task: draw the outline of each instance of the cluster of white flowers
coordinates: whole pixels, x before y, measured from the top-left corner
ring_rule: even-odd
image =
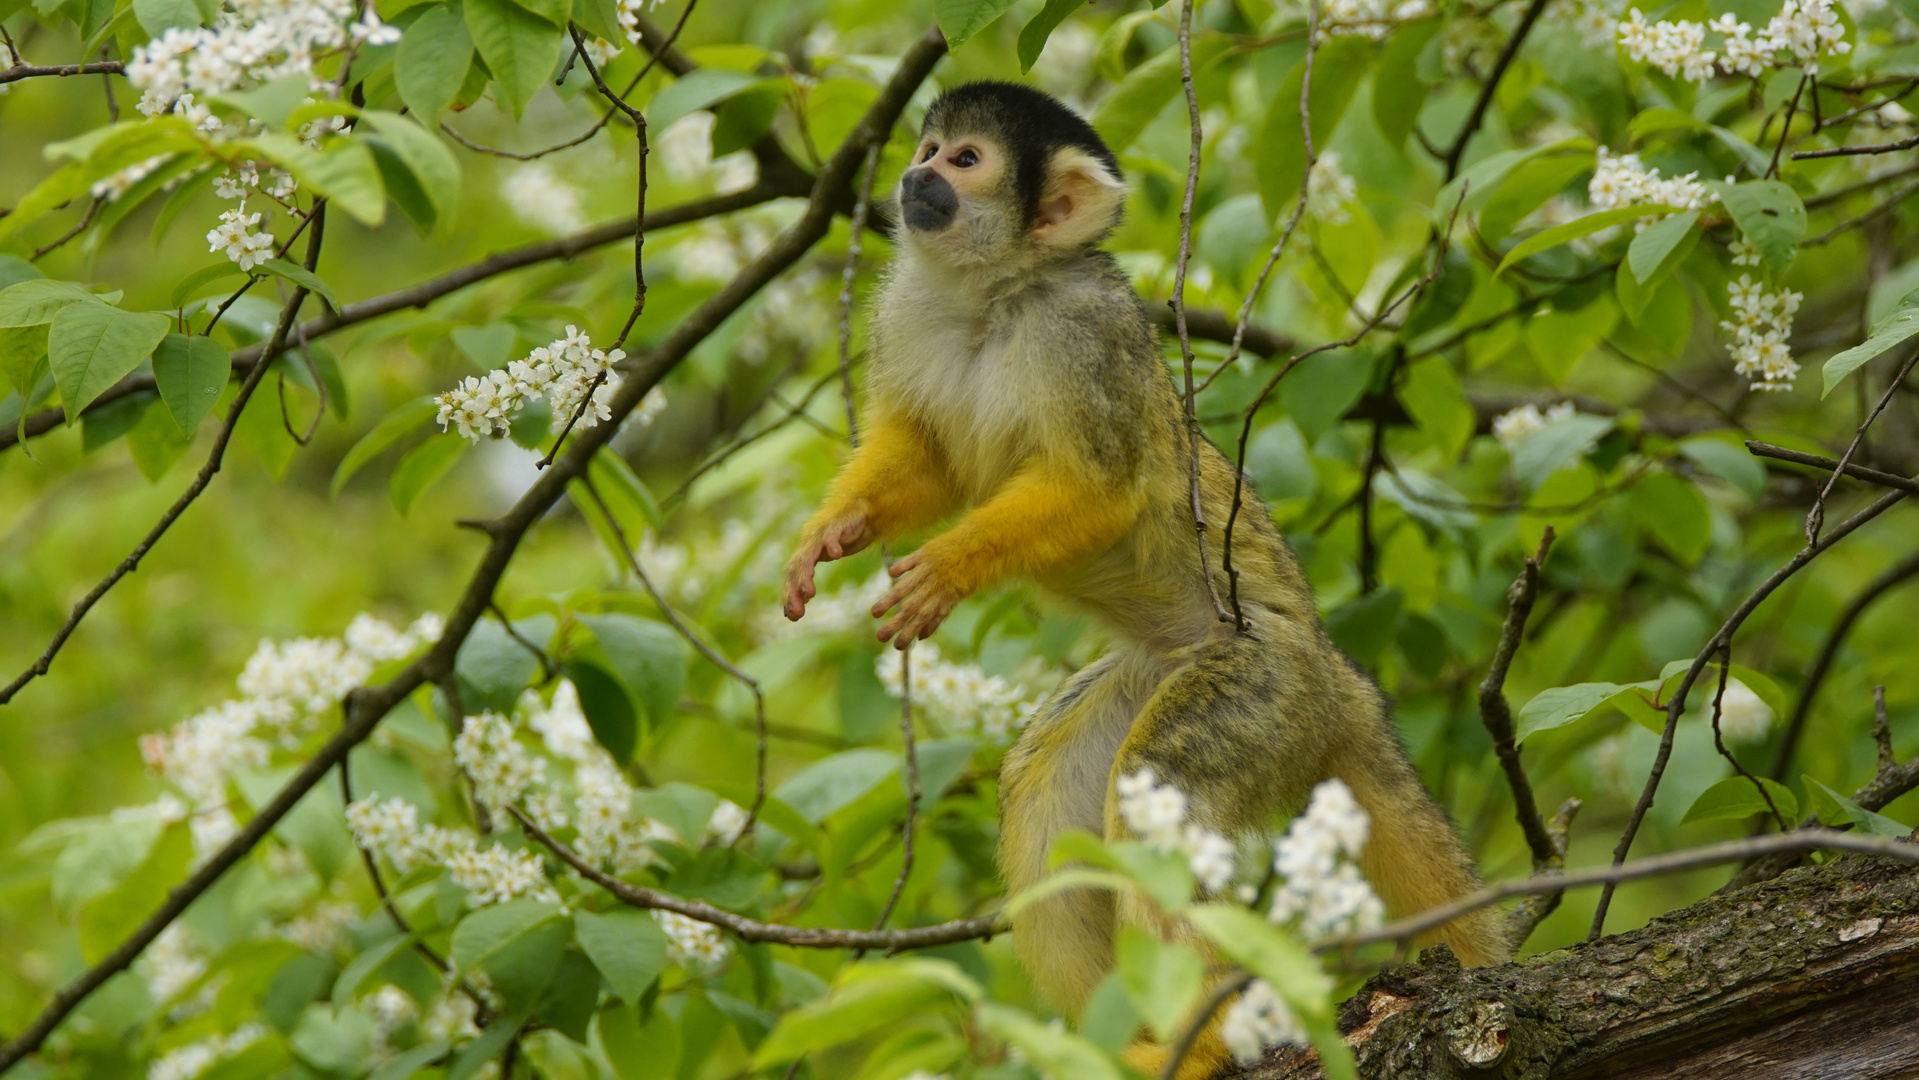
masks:
[[[206,234],[210,253],[222,253],[243,270],[250,271],[257,265],[273,257],[276,241],[271,232],[252,233],[253,227],[259,225],[263,216],[261,212],[247,214],[243,203],[239,207],[223,211],[220,217],[220,224]]]
[[[1327,0],[1323,7],[1319,27],[1322,38],[1338,35],[1359,34],[1375,40],[1384,40],[1399,23],[1428,17],[1435,11],[1429,0]]]
[[[485,712],[475,716],[468,716],[453,744],[453,758],[472,782],[476,799],[489,810],[497,814],[519,801],[527,789],[545,780],[545,761],[531,756],[517,739],[512,720],[497,713]]]
[[[715,159],[712,154],[711,134],[717,118],[711,111],[697,111],[678,119],[650,142],[650,160],[656,157],[666,176],[676,182],[687,183],[710,177],[719,191],[735,191],[750,187],[758,180],[757,161],[750,152],[742,150]]]
[[[1354,179],[1342,169],[1337,151],[1327,150],[1319,154],[1311,171],[1308,184],[1307,213],[1315,219],[1331,224],[1342,224],[1350,220],[1349,206],[1356,199],[1356,185]]]
[[[1492,424],[1492,433],[1509,454],[1515,451],[1522,438],[1549,425],[1572,418],[1577,412],[1572,402],[1563,402],[1548,408],[1543,414],[1535,404],[1528,403],[1513,409],[1495,418]]]
[[[1845,28],[1835,12],[1833,0],[1786,0],[1782,8],[1755,37],[1751,26],[1728,12],[1706,23],[1683,20],[1649,23],[1636,7],[1617,26],[1618,41],[1634,60],[1645,62],[1671,76],[1702,84],[1721,71],[1758,78],[1768,67],[1780,65],[1777,54],[1789,53],[1791,63],[1815,71],[1820,55],[1845,55],[1852,47],[1844,40]],[[1709,31],[1723,36],[1719,52],[1705,49],[1706,35]]]
[[[394,1035],[419,1018],[418,1008],[410,995],[389,982],[361,1001],[361,1008],[373,1025],[373,1041],[377,1052],[384,1054],[390,1050],[390,1043]]]
[[[149,1067],[148,1080],[192,1080],[217,1063],[235,1055],[267,1034],[267,1029],[261,1024],[248,1024],[226,1035],[217,1035],[176,1048],[153,1062]]]
[[[352,905],[342,901],[330,901],[316,905],[311,911],[300,914],[275,928],[274,935],[304,950],[322,956],[332,953],[350,943],[343,928],[357,917],[358,912]]]
[[[1648,169],[1642,165],[1637,154],[1614,155],[1603,146],[1598,149],[1594,173],[1588,185],[1588,200],[1596,211],[1637,205],[1667,205],[1683,210],[1700,210],[1714,200],[1703,184],[1696,181],[1697,172],[1663,179],[1656,168]],[[1639,222],[1642,228],[1653,219],[1647,218]]]
[[[93,199],[113,202],[124,196],[134,185],[148,176],[156,169],[171,158],[172,154],[159,154],[127,166],[94,183],[89,190]]]
[[[1249,1064],[1259,1059],[1268,1045],[1307,1045],[1309,1041],[1305,1028],[1265,979],[1254,979],[1227,1010],[1221,1025],[1220,1034],[1228,1049],[1239,1062]]]
[[[125,76],[143,95],[137,108],[148,117],[175,111],[214,131],[222,125],[194,104],[193,97],[220,94],[295,75],[305,75],[317,94],[331,89],[316,71],[316,61],[351,44],[383,45],[398,42],[401,32],[382,23],[370,5],[358,21],[353,21],[353,0],[234,0],[212,28],[171,28],[135,50],[126,65]]]
[[[997,743],[1005,741],[1028,721],[1040,702],[1028,697],[1024,686],[1011,684],[998,675],[987,675],[979,666],[945,661],[930,642],[919,642],[912,649],[911,692],[915,703],[935,713],[950,731],[965,734],[977,733]],[[904,697],[904,654],[894,649],[884,649],[876,662],[876,674],[887,692],[895,698]]]
[[[549,753],[574,764],[575,812],[578,834],[573,846],[586,859],[596,864],[611,863],[616,873],[628,873],[645,867],[655,860],[647,841],[663,838],[664,827],[638,817],[631,806],[634,790],[609,754],[594,739],[579,702],[576,689],[569,680],[560,681],[550,707],[529,709],[528,726],[540,734]]]
[[[653,914],[668,939],[668,957],[671,962],[691,971],[710,969],[722,963],[730,954],[730,945],[714,926],[670,911],[655,910]]]
[[[1206,891],[1218,893],[1230,883],[1236,868],[1235,849],[1231,840],[1196,823],[1186,823],[1187,799],[1175,785],[1156,783],[1154,770],[1149,766],[1114,781],[1121,814],[1127,827],[1139,835],[1147,845],[1163,853],[1177,852],[1185,855],[1196,880]]]
[[[1384,907],[1362,875],[1356,863],[1369,836],[1369,817],[1343,782],[1332,778],[1316,786],[1306,812],[1293,820],[1286,835],[1274,842],[1274,869],[1284,879],[1275,891],[1268,918],[1275,923],[1294,922],[1308,938],[1378,927],[1384,916]]]
[[[691,282],[722,283],[731,280],[746,264],[764,251],[779,234],[775,224],[763,215],[746,215],[734,219],[710,221],[691,231],[668,251],[676,277]]]
[[[478,1035],[479,1030],[475,1020],[478,1005],[455,987],[455,973],[449,971],[444,980],[441,996],[437,999],[421,1023],[422,1032],[430,1039],[447,1041]],[[469,979],[484,973],[474,972],[467,975]]]
[[[593,347],[589,336],[568,324],[565,337],[531,351],[527,358],[481,376],[469,376],[457,387],[437,396],[437,421],[443,430],[456,425],[461,437],[476,441],[481,437],[509,431],[514,417],[531,400],[544,397],[551,405],[553,426],[562,428],[591,393],[590,405],[582,411],[576,426],[586,428],[612,418],[610,404],[622,379],[613,366],[625,358],[623,350],[602,351]],[[664,390],[653,387],[632,414],[632,423],[643,426],[651,422],[665,406]]]
[[[1746,743],[1757,741],[1765,736],[1774,718],[1772,710],[1757,693],[1737,679],[1729,679],[1724,693],[1719,700],[1719,731],[1727,741]]]
[[[206,960],[190,939],[188,932],[178,923],[168,926],[142,953],[135,965],[137,972],[147,981],[150,997],[157,1002],[167,1002],[196,981],[206,972]]]
[[[1620,5],[1619,0],[1561,0],[1557,10],[1552,13],[1578,32],[1584,44],[1593,47],[1608,47],[1615,41]]]
[[[1758,391],[1790,391],[1800,366],[1793,358],[1789,343],[1794,317],[1803,298],[1802,294],[1788,290],[1768,293],[1746,273],[1728,285],[1729,301],[1735,320],[1721,322],[1720,327],[1734,337],[1730,349],[1737,374],[1751,379],[1751,389]]]
[[[547,880],[541,858],[531,850],[515,850],[498,844],[481,847],[467,831],[420,824],[417,808],[398,797],[382,799],[376,792],[346,806],[346,820],[359,847],[383,855],[401,874],[421,865],[444,864],[452,880],[469,891],[468,905],[475,908],[524,896],[553,900],[559,898]]]
[[[642,41],[638,21],[641,15],[651,11],[660,4],[663,0],[618,0],[617,9],[617,18],[621,28],[630,43],[638,44]]]
[[[518,167],[506,177],[501,186],[502,196],[514,214],[530,225],[555,235],[577,232],[585,228],[587,222],[581,204],[581,189],[562,178],[547,162],[539,161]]]
[[[177,724],[167,732],[142,735],[139,747],[148,766],[184,794],[193,807],[192,826],[196,853],[203,856],[230,837],[237,826],[226,801],[226,790],[234,773],[265,766],[275,745],[288,745],[369,676],[378,664],[403,657],[439,638],[443,625],[438,615],[424,615],[403,631],[363,613],[350,624],[344,639],[298,639],[280,644],[263,639],[237,681],[242,699],[225,702]]]

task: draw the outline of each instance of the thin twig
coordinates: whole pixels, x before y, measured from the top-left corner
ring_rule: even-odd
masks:
[[[550,682],[558,672],[558,668],[546,651],[532,642],[519,631],[496,600],[489,598],[487,607],[497,618],[507,635],[534,656],[540,667],[544,681]]]
[[[1891,380],[1875,406],[1857,427],[1854,437],[1818,494],[1806,518],[1804,534],[1808,543],[1816,543],[1823,522],[1825,501],[1862,443],[1868,430],[1886,408],[1895,392],[1919,360],[1919,349],[1915,351]]]
[[[1547,0],[1531,0],[1510,38],[1506,43],[1459,133],[1444,156],[1445,178],[1449,182],[1456,177],[1461,159],[1470,139],[1478,130],[1490,105],[1499,84],[1547,3]]]
[[[1762,601],[1807,563],[1905,497],[1905,491],[1889,492],[1846,520],[1815,544],[1808,545],[1762,583],[1744,600],[1695,658],[1667,705],[1667,716],[1656,755],[1645,785],[1614,852],[1614,866],[1622,865],[1637,832],[1653,802],[1672,750],[1679,718],[1683,713],[1690,690],[1713,655],[1729,644],[1735,633]],[[1595,940],[1603,934],[1604,922],[1614,889],[1610,882],[1600,893],[1588,939]]]
[[[1718,682],[1712,702],[1710,721],[1716,752],[1730,764],[1738,776],[1748,781],[1757,792],[1782,832],[1791,829],[1793,825],[1778,808],[1765,784],[1742,765],[1725,744],[1721,728],[1724,696],[1729,683],[1729,674],[1732,663],[1729,642],[1720,649],[1720,665]]]
[[[1766,174],[1768,178],[1777,175],[1780,158],[1784,143],[1789,136],[1791,124],[1794,118],[1801,97],[1812,78],[1811,73],[1805,73],[1802,77],[1787,107],[1780,135],[1777,142]]]
[[[1534,794],[1520,759],[1510,707],[1502,688],[1538,595],[1540,569],[1557,535],[1551,526],[1546,527],[1535,554],[1525,560],[1520,573],[1508,591],[1508,609],[1501,635],[1487,673],[1477,692],[1481,720],[1493,741],[1494,748],[1513,795],[1515,815],[1530,849],[1535,873],[1545,867],[1554,858],[1554,844],[1540,816]]]
[[[92,221],[105,201],[104,197],[97,196],[92,198],[80,220],[68,231],[46,245],[33,251],[29,257],[29,262],[37,262],[40,258],[64,245],[85,230]]]
[[[1535,894],[1521,900],[1508,917],[1508,939],[1510,947],[1516,950],[1526,941],[1541,922],[1558,908],[1563,895],[1563,889]],[[1546,829],[1551,843],[1551,855],[1544,865],[1536,866],[1533,878],[1554,878],[1563,875],[1565,857],[1569,846],[1571,824],[1584,803],[1578,797],[1571,797],[1564,802]]]
[[[1255,979],[1251,973],[1242,973],[1220,980],[1181,1030],[1159,1075],[1159,1080],[1175,1080],[1185,1059],[1212,1018],[1229,998],[1245,989]]]
[[[0,71],[0,84],[5,84],[29,78],[54,76],[63,77],[94,74],[119,74],[123,72],[123,61],[103,61],[76,65],[44,66],[17,64]]]
[[[1901,151],[1919,147],[1919,136],[1914,136],[1907,139],[1882,144],[1843,146],[1803,151],[1795,151],[1792,155],[1793,160],[1800,160],[1840,156],[1871,155]]]
[[[507,808],[529,838],[545,847],[567,865],[629,906],[647,910],[664,910],[731,931],[747,943],[769,942],[796,947],[840,949],[896,950],[920,948],[992,937],[1006,929],[1000,916],[964,919],[905,930],[853,930],[782,925],[748,918],[698,900],[690,900],[618,879],[606,874],[540,828],[516,805]]]
[[[785,406],[785,413],[762,428],[748,435],[740,436],[705,460],[683,479],[677,487],[660,501],[663,507],[671,506],[687,495],[695,481],[749,446],[783,428],[789,423],[804,416],[814,399],[825,386],[837,378],[838,372],[830,371],[817,379],[799,401]],[[746,417],[758,411],[756,406]]]
[[[1876,577],[1848,602],[1831,627],[1814,662],[1808,669],[1792,714],[1785,727],[1771,773],[1773,780],[1784,782],[1816,696],[1851,628],[1870,606],[1891,589],[1919,575],[1919,553],[1915,553],[1888,568]]]
[[[1919,494],[1919,481],[1909,478],[1859,465],[1840,462],[1834,459],[1755,441],[1748,441],[1744,444],[1752,455],[1809,466],[1828,471],[1842,470],[1849,476],[1910,494]]]
[[[875,930],[883,929],[899,900],[914,864],[914,837],[918,807],[921,796],[920,776],[915,736],[912,721],[911,674],[911,643],[901,651],[902,696],[900,714],[900,728],[903,742],[908,798],[902,833],[903,855],[901,867],[888,899],[874,925]]]
[[[1191,55],[1191,27],[1193,0],[1182,0],[1178,36],[1181,84],[1187,106],[1189,127],[1189,160],[1179,219],[1179,244],[1171,302],[1183,365],[1183,405],[1189,456],[1189,503],[1203,580],[1217,620],[1245,629],[1241,614],[1229,611],[1222,603],[1213,576],[1206,540],[1207,525],[1201,497],[1200,429],[1195,410],[1194,356],[1185,319],[1185,285],[1192,248],[1192,212],[1202,154],[1202,129],[1193,78]]]

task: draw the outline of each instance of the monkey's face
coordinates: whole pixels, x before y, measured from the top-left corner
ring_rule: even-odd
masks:
[[[1004,243],[1010,230],[1017,229],[1018,201],[1011,189],[1011,164],[996,141],[979,135],[928,132],[917,147],[913,164],[901,177],[899,192],[901,216],[910,237],[922,245],[936,248],[955,258],[982,255]]]

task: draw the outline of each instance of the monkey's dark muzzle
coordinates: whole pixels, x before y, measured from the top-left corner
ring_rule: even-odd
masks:
[[[910,229],[923,232],[940,230],[951,224],[957,214],[959,203],[957,194],[946,180],[931,168],[917,168],[906,171],[901,180],[900,199],[903,219]]]

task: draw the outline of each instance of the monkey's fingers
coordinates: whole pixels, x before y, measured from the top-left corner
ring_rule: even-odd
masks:
[[[789,620],[797,621],[803,616],[807,601],[816,595],[814,572],[817,561],[817,551],[810,546],[795,554],[787,570],[784,593],[784,612]]]
[[[920,564],[922,553],[916,550],[896,560],[888,568],[888,572],[891,577],[897,578],[916,567]]]
[[[908,598],[916,588],[916,578],[898,578],[884,596],[874,604],[870,610],[871,617],[883,618],[888,612]],[[880,640],[885,640],[884,635]]]

